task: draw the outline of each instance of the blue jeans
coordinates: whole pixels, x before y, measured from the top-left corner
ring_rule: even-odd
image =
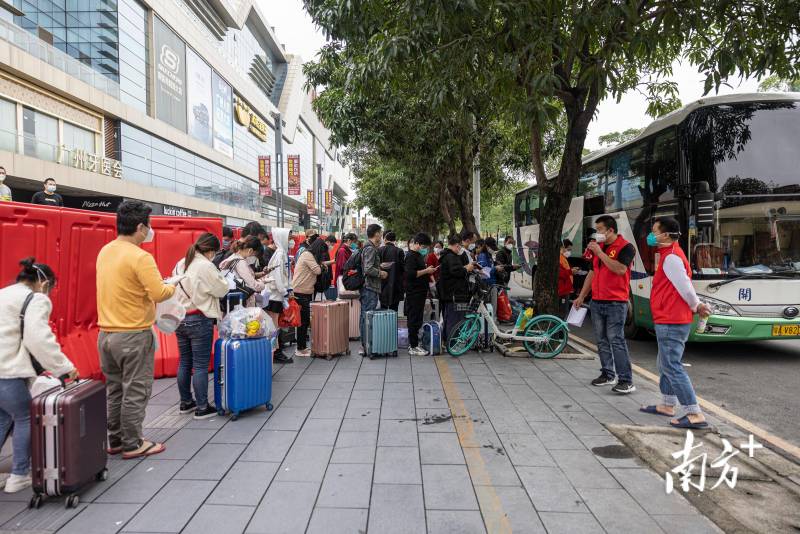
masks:
[[[663,397],[663,404],[669,406],[682,405],[686,413],[697,414],[701,413],[691,381],[682,363],[682,358],[686,341],[690,333],[691,324],[655,324],[655,330],[658,346],[658,352],[657,365],[660,376],[659,386]]]
[[[31,397],[27,384],[27,380],[22,378],[14,378],[10,379],[0,379],[0,440],[4,441],[11,430],[13,421],[13,453],[12,474],[19,475],[27,475],[30,470],[30,452],[31,442],[30,411]]]
[[[624,334],[624,326],[627,314],[628,302],[621,302],[601,303],[593,301],[589,303],[599,357],[601,362],[601,371],[611,378],[617,375],[620,382],[632,382],[632,372],[628,350]]]
[[[198,409],[205,409],[208,405],[208,369],[211,356],[213,339],[213,320],[202,315],[187,315],[177,329],[176,334],[180,356],[177,377],[177,383],[181,402],[189,404],[192,400],[192,394],[190,386],[193,386],[196,402]]]
[[[379,293],[365,288],[362,288],[360,296],[360,300],[361,306],[359,327],[362,347],[366,347],[365,331],[366,333],[366,312],[378,309],[379,305]]]

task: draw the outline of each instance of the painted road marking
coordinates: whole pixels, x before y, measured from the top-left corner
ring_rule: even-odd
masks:
[[[488,468],[480,453],[481,446],[476,439],[472,419],[461,397],[455,382],[453,382],[446,357],[435,357],[435,361],[440,374],[442,386],[448,401],[454,425],[465,456],[487,530],[488,534],[510,534],[512,530],[506,514],[503,509],[502,503],[493,486]]]
[[[739,416],[713,403],[698,396],[698,403],[702,408],[723,418],[764,441],[790,454],[800,460],[800,447],[799,447]],[[645,378],[656,384],[659,384],[659,377],[650,371],[635,364],[632,364],[633,371]],[[570,338],[597,352],[597,346],[590,342],[570,333]]]

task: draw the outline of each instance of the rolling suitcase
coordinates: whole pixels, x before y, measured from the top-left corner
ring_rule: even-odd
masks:
[[[220,416],[229,411],[235,421],[241,412],[264,404],[268,411],[272,409],[271,399],[272,383],[272,353],[269,338],[227,339],[220,338],[215,342],[214,359],[214,395],[217,409]]]
[[[371,360],[376,356],[397,356],[398,345],[397,344],[397,313],[392,310],[375,310],[366,312],[365,329],[365,356],[369,356]]]
[[[67,495],[66,506],[72,509],[79,504],[79,496],[75,493],[92,480],[106,480],[108,476],[107,463],[107,435],[106,390],[103,382],[96,380],[83,380],[63,387],[54,387],[33,398],[31,402],[31,474],[34,494],[29,504],[30,508],[39,508],[45,496]]]
[[[334,355],[349,354],[349,304],[344,301],[311,302],[311,348],[312,356],[325,356],[328,361]]]
[[[439,299],[430,298],[425,301],[423,320],[426,321],[439,321],[440,312]]]
[[[347,301],[349,306],[349,340],[356,340],[360,339],[360,319],[361,307],[360,300],[356,299],[351,299]]]
[[[398,349],[407,349],[410,343],[409,340],[409,329],[406,327],[399,327],[397,335],[397,343]]]
[[[437,355],[442,353],[442,344],[441,327],[439,323],[435,321],[430,321],[422,325],[422,348],[428,351],[429,355]]]

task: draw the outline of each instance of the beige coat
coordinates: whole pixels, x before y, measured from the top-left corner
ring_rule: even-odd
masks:
[[[314,286],[318,275],[322,272],[322,268],[316,261],[312,253],[306,249],[302,253],[297,261],[292,281],[292,288],[295,293],[312,295],[314,291]]]
[[[214,319],[221,319],[222,317],[219,300],[229,292],[228,284],[222,274],[213,263],[200,253],[196,253],[188,269],[184,271],[182,259],[176,267],[172,274],[184,274],[185,278],[179,283],[175,294],[181,303],[186,308],[187,312],[198,310],[202,312],[204,316]]]

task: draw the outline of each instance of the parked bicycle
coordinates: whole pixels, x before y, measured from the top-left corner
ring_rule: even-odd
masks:
[[[470,302],[470,311],[465,318],[456,324],[447,342],[447,350],[450,355],[456,357],[463,355],[473,347],[484,329],[484,321],[488,327],[489,335],[502,339],[521,342],[531,357],[546,359],[553,358],[562,352],[567,345],[569,332],[567,324],[559,318],[551,315],[539,315],[529,319],[520,333],[518,320],[511,331],[502,330],[497,324],[485,305],[489,293],[487,288],[477,288]]]

